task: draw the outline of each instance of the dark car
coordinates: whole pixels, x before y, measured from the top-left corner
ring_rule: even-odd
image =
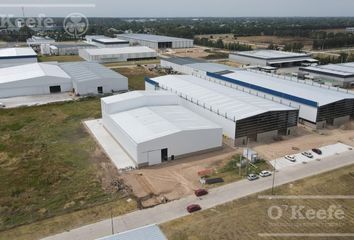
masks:
[[[312,149],[313,152],[319,155],[322,155],[322,151],[319,149]]]
[[[200,205],[196,204],[192,204],[188,206],[187,209],[188,212],[191,213],[201,210],[201,209]]]
[[[197,189],[199,190],[195,190],[195,195],[198,197],[204,196],[208,194],[208,191],[204,189]]]

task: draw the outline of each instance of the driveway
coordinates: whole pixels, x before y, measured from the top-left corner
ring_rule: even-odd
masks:
[[[219,187],[211,190],[209,195],[201,199],[191,196],[172,202],[152,208],[138,211],[114,218],[114,227],[115,233],[124,231],[152,224],[159,224],[188,215],[185,209],[187,205],[194,203],[200,204],[204,210],[253,194],[272,188],[272,179],[274,178],[270,177],[251,182],[244,180]],[[320,161],[312,161],[307,164],[297,164],[292,167],[282,169],[276,173],[275,184],[277,186],[336,169],[346,166],[354,164],[354,151],[348,151],[334,156],[325,158]],[[112,234],[111,220],[108,219],[97,223],[84,226],[73,230],[49,237],[44,240],[91,240]]]

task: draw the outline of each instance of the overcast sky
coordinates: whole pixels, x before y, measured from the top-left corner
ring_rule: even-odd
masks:
[[[89,6],[76,8],[72,6],[51,8],[44,6],[40,6],[35,8],[26,6],[25,11],[26,16],[36,16],[41,13],[51,16],[65,16],[70,13],[75,12],[79,12],[91,17],[93,16],[102,17],[233,17],[256,16],[275,16],[279,17],[288,16],[354,16],[354,0],[211,0],[144,0],[48,0],[0,0],[0,13],[1,15],[12,14],[18,16],[22,16],[21,7],[6,7],[2,4],[63,4],[67,3],[74,4],[95,4],[95,7]]]

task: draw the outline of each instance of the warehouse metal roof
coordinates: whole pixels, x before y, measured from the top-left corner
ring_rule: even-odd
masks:
[[[236,90],[211,82],[189,75],[169,75],[150,79],[152,81],[158,83],[160,87],[178,94],[182,97],[187,99],[209,110],[215,111],[231,120],[235,121],[272,111],[283,111],[294,110],[296,109],[268,100],[240,91]]]
[[[268,60],[274,60],[279,59],[290,58],[309,57],[309,55],[305,53],[297,53],[281,51],[271,50],[256,50],[252,51],[246,51],[234,53],[231,54],[237,55],[244,56],[248,57],[261,59]]]
[[[166,36],[147,34],[117,34],[117,37],[123,37],[136,40],[140,40],[152,42],[158,43],[159,42],[164,42],[181,41],[194,41],[190,39],[179,38]]]
[[[130,43],[128,41],[116,38],[113,38],[106,37],[102,38],[93,38],[92,41],[95,42],[103,44],[122,44],[122,43],[126,44]]]
[[[157,225],[150,225],[143,227],[124,232],[122,232],[112,236],[109,236],[102,238],[96,240],[168,240]]]
[[[112,48],[104,48],[84,49],[85,52],[86,50],[88,54],[93,55],[107,55],[124,54],[143,53],[156,53],[156,51],[147,47],[143,46],[134,46],[132,47]]]
[[[193,64],[187,64],[194,69],[202,70],[202,71],[215,73],[219,72],[230,71],[234,71],[239,69],[237,68],[221,64],[213,63],[195,63]]]
[[[166,105],[162,102],[160,106],[157,104],[149,104],[149,99],[146,99],[145,106],[137,106],[139,107],[132,106],[132,108],[116,113],[110,115],[113,121],[136,143],[140,143],[161,137],[184,131],[203,129],[210,129],[221,128],[214,123],[206,119],[179,105],[178,104],[178,97],[175,104]],[[130,97],[135,98],[141,96],[141,97],[146,96],[160,95],[168,98],[170,97],[175,98],[175,94],[166,94],[163,92],[157,92],[152,95],[142,93],[134,94],[127,93],[122,96],[111,98],[117,100],[116,104],[120,104],[120,101]]]
[[[321,65],[308,67],[300,68],[300,70],[309,72],[322,74],[332,76],[346,78],[354,77],[354,61],[350,63],[337,64]]]
[[[111,79],[116,79],[127,78],[122,75],[100,64],[92,62],[70,62],[68,63],[60,63],[59,66],[71,77],[73,81],[77,82],[81,82],[90,81],[108,78]]]
[[[325,105],[346,99],[350,99],[354,98],[353,94],[346,93],[339,91],[331,90],[325,87],[319,87],[306,84],[291,80],[286,80],[278,77],[263,73],[244,70],[239,70],[232,73],[224,75],[208,74],[211,76],[228,81],[232,80],[235,84],[243,86],[283,98],[315,107]]]
[[[4,68],[0,68],[0,84],[2,83],[6,83],[25,80],[30,79],[48,76],[63,78],[70,79],[70,76],[63,71],[59,66],[53,64],[35,63],[31,63],[33,64],[28,64],[10,67]]]
[[[37,55],[33,49],[29,47],[25,47],[27,48],[0,48],[0,59],[20,58],[24,58],[31,57],[29,58],[37,57]]]

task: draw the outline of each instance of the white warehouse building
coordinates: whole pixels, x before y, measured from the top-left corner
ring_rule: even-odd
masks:
[[[232,53],[229,55],[229,59],[236,62],[247,65],[260,66],[283,67],[299,66],[305,63],[310,65],[319,63],[318,61],[312,58],[309,54],[303,53],[297,53],[281,51],[271,50],[255,50],[251,51],[247,51]]]
[[[95,63],[81,62],[77,62],[73,63],[63,63],[59,64],[37,63],[16,66],[0,69],[0,98],[6,98],[19,96],[38,95],[43,95],[52,93],[67,92],[73,92],[78,95],[109,93],[121,91],[126,91],[128,88],[128,82],[127,78],[105,67]]]
[[[235,90],[194,76],[186,75],[170,75],[150,79],[146,77],[145,82],[146,90],[163,90],[174,93],[180,97],[182,105],[188,108],[192,111],[214,122],[223,127],[224,136],[235,140],[235,145],[246,144],[249,140],[260,141],[271,139],[279,135],[288,135],[293,134],[297,127],[298,115],[298,109],[287,106],[240,91]]]
[[[86,35],[85,38],[87,43],[98,47],[101,48],[114,48],[125,47],[129,47],[130,45],[129,41],[116,38],[113,38],[102,35]]]
[[[210,121],[192,112],[179,104],[180,98],[174,94],[158,91],[136,91],[101,99],[103,125],[115,139],[121,145],[134,161],[137,167],[142,167],[154,165],[199,153],[215,150],[222,147],[222,128]]]
[[[31,48],[29,47],[25,47],[27,48],[0,48],[0,68],[23,64],[34,63],[38,62],[37,61],[37,55],[35,51]]]
[[[157,35],[147,34],[117,34],[116,37],[130,41],[130,44],[135,45],[139,45],[148,47],[156,50],[160,49],[173,48],[171,49],[188,48],[192,48],[194,45],[194,40],[188,39]]]
[[[108,48],[86,49],[79,49],[79,56],[87,61],[92,62],[107,63],[116,62],[135,61],[142,60],[157,59],[157,52],[154,50],[147,47],[143,47],[137,46],[139,47],[134,47],[112,48]]]
[[[224,86],[227,86],[235,91],[241,90],[264,99],[270,99],[281,103],[282,104],[300,109],[299,116],[301,122],[317,128],[323,128],[327,125],[339,126],[350,120],[354,115],[354,93],[341,89],[287,77],[281,77],[277,75],[263,73],[258,71],[244,70],[241,69],[236,71],[224,73],[208,73],[208,79]]]
[[[304,67],[299,69],[301,72],[309,74],[314,77],[315,80],[324,81],[325,83],[329,83],[333,86],[345,87],[346,88],[353,87],[354,85],[354,61],[349,63],[322,65],[308,67]]]

